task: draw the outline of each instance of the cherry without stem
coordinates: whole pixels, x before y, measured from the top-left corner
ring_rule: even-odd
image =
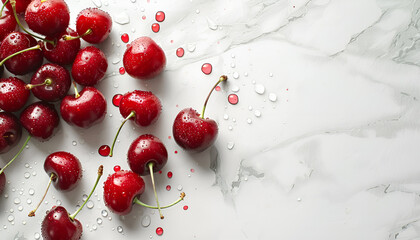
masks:
[[[0,17],[0,42],[10,33],[17,30],[17,24],[15,19],[13,15],[9,12],[8,11],[3,13],[0,11],[1,16]]]
[[[18,78],[14,77],[10,77],[6,79],[0,79],[0,109],[1,109],[7,112],[14,112],[18,111],[24,107],[28,100],[30,93],[26,87],[26,83],[22,80]]]
[[[92,86],[96,84],[103,78],[108,67],[107,59],[104,53],[99,49],[93,46],[89,46],[79,51],[74,61],[71,72],[73,78],[78,84],[86,86]]]

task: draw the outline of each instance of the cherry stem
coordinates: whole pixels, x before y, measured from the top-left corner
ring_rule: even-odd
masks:
[[[54,181],[58,178],[57,177],[53,172],[50,177],[49,182],[47,186],[46,190],[41,200],[38,204],[35,209],[31,211],[28,215],[30,217],[34,217],[37,210],[40,206],[45,198],[48,192],[51,185],[52,181]]]
[[[62,38],[67,41],[73,40],[81,38],[83,38],[83,37],[92,33],[92,29],[88,29],[85,33],[79,36],[64,35]]]
[[[0,62],[0,66],[1,66],[8,60],[14,57],[15,56],[28,51],[37,50],[41,49],[41,46],[39,45],[38,45],[25,49],[22,50],[14,53],[8,56],[1,61]]]
[[[113,141],[109,155],[111,158],[113,155],[113,150],[117,139],[122,128],[127,121],[131,118],[135,116],[135,112],[133,110],[122,122]]]
[[[219,83],[224,82],[222,81],[227,81],[227,76],[223,75],[222,75],[213,87],[207,97],[204,104],[201,116],[199,116],[203,119],[204,119],[204,115],[208,101],[213,91]]]
[[[75,98],[79,98],[80,96],[79,92],[78,92],[76,83],[74,80],[73,82],[75,94]]]
[[[98,169],[98,175],[94,186],[89,195],[82,205],[81,206],[74,214],[70,215],[69,216],[70,219],[74,220],[77,215],[82,209],[89,200],[96,188],[102,175],[103,175],[103,165],[99,165],[101,166]]]
[[[164,216],[162,215],[160,206],[157,194],[155,185],[154,176],[153,172],[154,162],[149,162],[148,165],[151,178],[153,189],[157,205],[157,206],[160,216],[161,219],[164,219]]]
[[[6,168],[16,159],[18,158],[18,157],[24,149],[27,144],[31,138],[31,135],[29,135],[26,140],[25,142],[17,154],[0,170],[0,176]]]
[[[175,205],[181,201],[185,199],[183,198],[187,195],[183,192],[182,192],[179,199],[178,199],[174,202],[170,204],[165,206],[161,206],[160,209],[165,209],[171,207]],[[158,207],[157,206],[153,206],[146,204],[142,202],[136,198],[134,198],[133,202],[136,204],[152,209],[158,209]]]
[[[10,3],[12,7],[13,13],[17,23],[22,30],[33,37],[41,40],[51,44],[55,46],[55,42],[42,37],[36,35],[26,30],[24,26],[21,23],[17,15],[15,6],[16,4],[16,0],[10,0]]]
[[[0,11],[0,18],[2,18],[2,15],[4,8],[9,1],[10,0],[6,0],[3,5]]]
[[[52,84],[52,80],[49,78],[48,78],[43,82],[45,83],[35,84],[27,84],[25,87],[25,89],[30,90],[35,87],[46,85],[48,86]]]

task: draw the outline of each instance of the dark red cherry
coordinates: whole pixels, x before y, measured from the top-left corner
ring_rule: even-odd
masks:
[[[122,98],[120,102],[119,109],[122,116],[126,119],[133,111],[135,114],[134,119],[133,119],[136,124],[140,126],[148,126],[155,122],[158,118],[161,112],[162,105],[158,97],[153,94],[152,92],[148,91],[135,90],[125,94]]]
[[[72,40],[64,40],[62,37],[68,35],[74,37],[78,36],[77,32],[69,28],[68,29],[55,38],[46,38],[52,41],[56,40],[56,44],[54,47],[51,43],[42,42],[40,43],[45,57],[48,61],[61,65],[68,65],[73,63],[79,50],[80,50],[81,42],[79,38],[76,38]]]
[[[25,49],[33,49],[17,55],[7,60],[4,64],[8,71],[16,75],[23,75],[34,71],[40,67],[43,61],[43,54],[38,45],[39,49],[35,49],[37,45],[37,43],[35,39],[29,35],[24,33],[18,32],[13,32],[5,37],[0,46],[0,59],[4,59],[9,56],[15,53]]]
[[[17,30],[17,24],[14,16],[12,12],[6,11],[2,13],[2,17],[0,19],[0,42],[10,33]]]
[[[3,192],[6,184],[6,179],[5,174],[3,171],[0,175],[0,194]]]
[[[53,37],[58,35],[66,30],[69,24],[70,16],[69,10],[67,5],[64,0],[33,0],[28,6],[25,13],[25,20],[31,30],[35,32],[46,36]]]
[[[109,14],[106,12],[96,8],[88,8],[81,11],[78,16],[76,22],[76,29],[78,33],[86,42],[94,44],[100,43],[106,39],[111,31],[112,27],[112,20]]]
[[[52,184],[58,189],[62,191],[69,191],[75,188],[80,181],[82,177],[82,168],[79,159],[72,154],[67,152],[59,151],[61,152],[56,152],[49,155],[46,159],[44,163],[44,169],[49,177],[52,173],[56,176],[56,180]]]
[[[64,68],[58,65],[49,63],[45,64],[38,69],[32,77],[29,87],[33,90],[32,91],[33,95],[43,101],[52,102],[57,101],[65,97],[71,85],[71,81],[69,72]]]
[[[145,175],[150,174],[148,164],[153,162],[153,171],[156,172],[162,169],[167,162],[168,154],[166,149],[163,143],[158,138],[154,136],[149,134],[139,136],[130,146],[127,155],[128,159],[128,163],[132,171],[140,175]]]
[[[10,77],[6,79],[0,79],[0,109],[1,109],[7,112],[14,112],[19,110],[23,108],[29,98],[30,92],[26,87],[26,83],[21,80],[20,78]]]
[[[45,141],[49,139],[53,134],[55,130],[59,123],[59,117],[53,105],[43,102],[35,102],[24,109],[20,116],[20,121],[23,127],[28,131],[31,136],[36,138],[41,141]]]
[[[132,43],[128,45],[123,57],[123,64],[126,71],[129,75],[135,78],[145,80],[150,79],[156,76],[162,72],[166,64],[166,57],[161,47],[156,44],[151,38],[147,37],[142,37],[135,39]]]
[[[0,153],[4,153],[8,151],[18,143],[21,137],[22,133],[22,128],[20,124],[19,125],[19,121],[13,114],[4,112],[0,112]]]
[[[89,46],[80,50],[75,59],[73,64],[71,73],[73,78],[78,84],[86,86],[92,86],[98,83],[104,76],[108,66],[107,60],[105,54],[99,49],[93,46]]]
[[[143,179],[138,175],[130,171],[126,171],[122,170],[108,176],[107,180],[104,183],[104,201],[109,210],[117,214],[122,215],[126,215],[131,211],[134,199],[144,193],[145,185]]]
[[[32,0],[15,0],[16,3],[15,6],[16,11],[18,14],[23,13],[25,12],[27,7]],[[10,3],[11,1],[9,0],[10,1],[6,4],[6,8],[11,12],[13,11],[12,7]],[[2,0],[2,1],[4,4],[7,0]]]
[[[58,207],[54,207],[48,212],[43,221],[42,224],[41,232],[44,240],[79,240],[82,235],[83,229],[82,225],[79,220],[76,219],[72,220],[69,216],[69,214],[65,208],[61,206],[56,206]]]
[[[86,87],[80,92],[80,96],[76,96],[68,95],[62,100],[60,110],[62,118],[69,124],[84,128],[88,128],[102,121],[106,114],[106,108],[107,106],[105,98],[100,91],[93,87]]]

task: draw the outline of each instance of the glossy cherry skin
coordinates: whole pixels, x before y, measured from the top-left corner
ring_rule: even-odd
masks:
[[[135,90],[125,94],[121,99],[120,103],[119,108],[121,114],[125,119],[131,112],[135,112],[134,122],[140,126],[148,126],[155,122],[158,118],[161,112],[162,105],[158,97],[156,97],[153,93],[148,91]]]
[[[41,232],[44,240],[78,240],[81,238],[83,230],[82,224],[76,219],[73,220],[69,218],[69,214],[65,208],[61,206],[57,206],[52,208],[47,214],[42,222]]]
[[[7,112],[14,112],[19,110],[23,108],[27,101],[30,95],[30,91],[26,87],[26,83],[21,80],[20,78],[10,77],[6,79],[0,79],[0,109],[1,109]]]
[[[66,30],[69,24],[70,19],[70,15],[68,7],[66,3],[62,0],[33,0],[26,9],[25,16],[25,20],[29,28],[33,31],[41,34],[45,36],[53,37],[61,33]]]
[[[104,200],[105,204],[111,212],[121,215],[126,215],[131,211],[133,203],[134,198],[139,196],[143,193],[145,189],[145,185],[143,179],[138,175],[131,171],[126,171],[122,170],[108,176],[107,180],[104,183]]]
[[[4,73],[4,67],[2,64],[0,67],[0,78],[2,78]]]
[[[106,110],[107,106],[105,98],[100,91],[93,87],[85,87],[80,93],[80,97],[76,98],[74,96],[70,95],[67,96],[62,100],[60,109],[61,115],[64,120],[71,125],[75,125],[82,128],[88,128],[102,121],[106,114]]]
[[[34,85],[44,83],[48,79],[52,81],[52,84],[34,87],[31,89],[34,96],[43,101],[52,102],[57,101],[65,97],[70,88],[71,84],[71,80],[69,72],[64,68],[58,65],[49,63],[45,64],[38,69],[32,77],[30,84]]]
[[[206,118],[207,119],[202,119],[196,110],[190,108],[186,108],[179,112],[175,119],[173,126],[173,136],[177,144],[184,149],[199,152],[203,151],[212,145],[216,139],[218,132],[218,128],[217,124],[214,120]]]
[[[53,105],[43,102],[35,102],[27,107],[23,110],[20,116],[20,121],[23,127],[28,131],[31,136],[36,138],[41,141],[46,141],[52,137],[54,130],[58,127],[59,123],[59,117]]]
[[[82,167],[79,159],[72,154],[67,152],[59,151],[61,152],[56,152],[49,155],[46,159],[44,163],[44,169],[48,175],[54,174],[57,178],[53,181],[53,185],[58,189],[62,191],[69,191],[74,189],[80,181],[82,177]]]
[[[166,63],[166,57],[161,47],[156,44],[151,38],[147,37],[142,37],[135,39],[132,43],[128,45],[123,57],[123,64],[126,71],[129,75],[135,78],[143,80],[151,79],[159,74],[164,70]]]
[[[4,153],[8,151],[18,143],[21,138],[22,132],[22,128],[20,124],[19,125],[19,121],[13,114],[4,112],[0,112],[0,153]]]
[[[44,42],[40,42],[42,50],[43,50],[44,56],[48,61],[61,65],[68,65],[73,63],[80,49],[81,43],[79,38],[71,40],[64,40],[63,37],[65,35],[76,37],[78,36],[77,32],[69,28],[68,29],[55,38],[46,38],[52,41],[56,41],[56,45],[54,47],[52,44]]]
[[[32,0],[16,0],[16,4],[15,7],[17,14],[23,13],[25,12],[27,7]],[[11,12],[13,11],[10,1],[6,4],[6,8]],[[7,1],[6,0],[2,0],[3,3]]]
[[[43,54],[41,50],[36,49],[25,52],[13,57],[5,62],[4,64],[8,71],[16,75],[23,75],[34,71],[40,67],[43,61]],[[0,59],[4,59],[12,54],[25,49],[36,46],[38,44],[34,38],[27,34],[19,32],[12,32],[4,38],[0,46]]]
[[[92,86],[98,83],[104,76],[108,66],[107,60],[105,54],[101,50],[93,46],[89,46],[81,50],[80,50],[75,59],[73,64],[71,73],[73,78],[78,84],[86,86]]]
[[[3,192],[6,184],[6,179],[5,174],[3,171],[0,175],[0,194]],[[1,171],[1,167],[0,169]]]
[[[82,37],[85,41],[89,43],[96,44],[104,41],[108,36],[111,31],[112,27],[112,19],[108,13],[97,8],[88,8],[81,11],[78,16],[76,22],[76,29],[79,35],[81,36],[85,33],[90,29],[92,30],[92,33]]]
[[[149,134],[145,134],[140,136],[134,140],[129,149],[127,154],[129,167],[133,172],[143,176],[144,175],[150,174],[148,165],[150,162],[154,163],[153,167],[153,171],[156,172],[162,169],[167,162],[168,154],[166,148],[162,142],[158,138],[154,136]]]
[[[0,20],[0,42],[10,33],[17,30],[17,24],[14,16],[12,12],[6,11],[4,11]]]

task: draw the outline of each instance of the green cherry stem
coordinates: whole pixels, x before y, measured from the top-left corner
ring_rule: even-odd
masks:
[[[39,45],[38,45],[25,49],[22,50],[14,53],[8,56],[1,61],[0,62],[0,66],[2,65],[8,60],[14,57],[15,56],[28,51],[37,50],[41,49],[41,46]]]
[[[34,217],[37,210],[40,206],[45,198],[48,192],[51,185],[52,181],[54,181],[58,178],[57,177],[53,172],[50,176],[49,182],[47,186],[46,190],[41,200],[38,204],[35,209],[31,211],[28,215],[30,217]]]
[[[75,81],[73,81],[74,88],[75,94],[75,98],[79,98],[80,96],[79,91],[78,93],[77,85]]]
[[[157,193],[156,190],[154,178],[153,171],[154,164],[153,162],[149,162],[148,165],[151,178],[153,189],[157,205],[157,206],[160,216],[161,219],[164,219],[164,216],[162,215],[160,206]]]
[[[178,199],[174,202],[170,204],[165,206],[161,206],[160,209],[165,209],[173,206],[177,204],[183,200],[186,195],[184,192],[182,192],[179,199]],[[153,206],[146,204],[142,202],[136,198],[133,201],[134,203],[142,206],[147,208],[154,209],[158,209],[158,207],[157,206]]]
[[[102,175],[103,175],[103,165],[100,165],[99,169],[98,170],[98,175],[94,186],[89,195],[82,205],[80,207],[74,214],[70,215],[69,216],[70,219],[74,220],[78,213],[82,210],[85,205],[89,200],[96,188]]]
[[[67,41],[73,40],[77,39],[82,38],[87,35],[91,34],[93,32],[92,29],[88,29],[85,33],[79,36],[76,36],[64,35],[62,38]]]
[[[48,78],[43,82],[45,83],[35,84],[27,84],[25,87],[25,89],[30,90],[35,87],[46,85],[48,86],[52,84],[52,80],[49,78]]]
[[[0,11],[0,18],[2,18],[2,15],[4,8],[9,1],[10,0],[6,0],[3,5]]]
[[[131,118],[135,116],[135,112],[133,110],[122,122],[113,141],[109,155],[111,157],[113,156],[113,152],[116,141],[121,130],[125,123]]]
[[[199,116],[203,119],[204,119],[204,115],[208,101],[213,91],[219,83],[224,82],[222,81],[227,81],[227,76],[223,75],[222,75],[213,87],[207,97],[204,104],[201,116]]]
[[[22,152],[27,144],[31,138],[31,135],[29,135],[26,140],[25,142],[17,154],[0,170],[0,176],[6,168],[16,159],[18,158],[18,157]]]

